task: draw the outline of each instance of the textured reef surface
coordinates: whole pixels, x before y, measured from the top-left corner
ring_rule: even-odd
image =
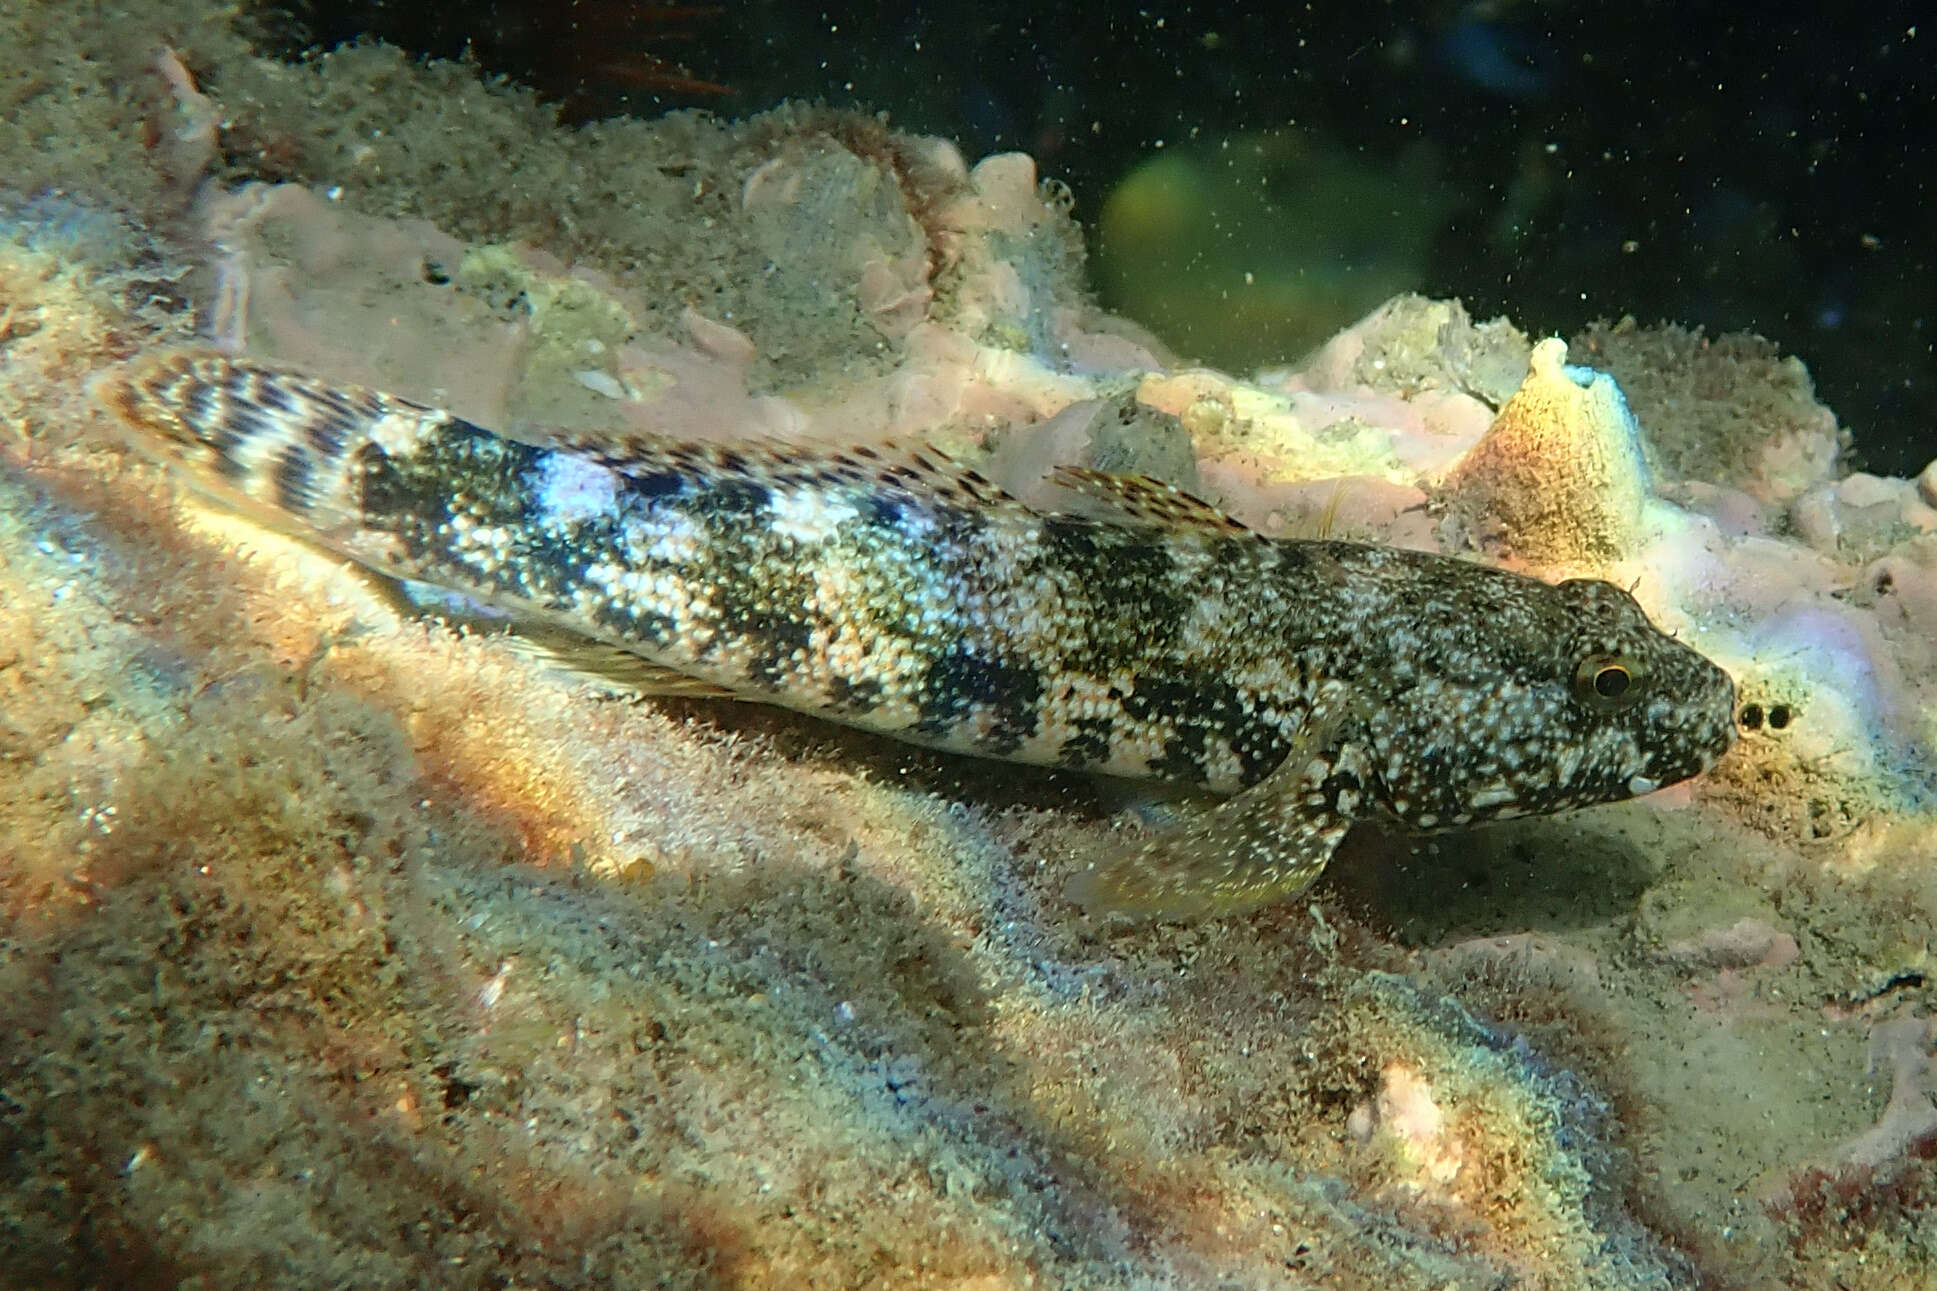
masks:
[[[1910,481],[1848,472],[1846,438],[1798,362],[1761,340],[1615,322],[1562,342],[1399,296],[1295,365],[1236,376],[1188,365],[1084,295],[1079,232],[1026,156],[963,157],[874,120],[788,106],[735,126],[694,115],[562,130],[526,95],[371,45],[288,66],[258,58],[224,7],[0,4],[0,46],[24,51],[0,104],[0,666],[0,1244],[8,1277],[30,1285],[1241,1287],[1906,1287],[1937,1279],[1937,1041],[1928,932],[1937,918],[1937,467]],[[1740,697],[1737,746],[1708,777],[1630,803],[1424,840],[1359,831],[1305,898],[1237,919],[1141,926],[1093,922],[1062,895],[1079,858],[1137,844],[1147,829],[1107,784],[910,749],[759,707],[617,695],[290,537],[200,504],[123,445],[87,386],[125,356],[193,337],[441,405],[492,427],[937,443],[1028,499],[1059,464],[1150,474],[1200,493],[1262,532],[1365,539],[1628,586],[1654,618],[1730,670]]]

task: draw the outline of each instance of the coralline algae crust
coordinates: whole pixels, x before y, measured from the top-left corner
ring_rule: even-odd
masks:
[[[1442,482],[1460,507],[1478,505],[1514,554],[1544,567],[1574,566],[1589,569],[1629,554],[1638,538],[1651,484],[1642,454],[1640,429],[1613,378],[1592,369],[1564,364],[1568,346],[1555,337],[1535,344],[1526,380],[1501,409],[1483,439],[1459,461]]]

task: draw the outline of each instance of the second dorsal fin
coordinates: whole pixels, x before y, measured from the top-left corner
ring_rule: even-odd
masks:
[[[1148,476],[1113,474],[1083,467],[1063,465],[1055,468],[1051,478],[1063,487],[1106,504],[1115,517],[1135,524],[1171,528],[1189,528],[1229,537],[1256,536],[1254,531],[1200,498]]]
[[[811,441],[788,441],[758,437],[734,441],[683,440],[644,432],[613,434],[553,431],[537,441],[544,447],[567,450],[629,478],[655,480],[662,488],[703,487],[725,477],[772,483],[868,483],[953,504],[991,508],[1022,505],[997,485],[933,444],[895,440],[838,447]]]

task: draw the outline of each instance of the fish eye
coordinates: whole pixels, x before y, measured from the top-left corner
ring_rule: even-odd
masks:
[[[1573,692],[1576,700],[1597,711],[1610,713],[1621,711],[1638,702],[1646,691],[1647,673],[1640,661],[1623,654],[1595,654],[1584,658],[1576,668],[1573,678]]]

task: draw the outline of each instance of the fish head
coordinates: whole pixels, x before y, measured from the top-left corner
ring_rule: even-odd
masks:
[[[1374,706],[1366,727],[1370,738],[1371,802],[1404,826],[1428,831],[1506,817],[1546,814],[1638,796],[1705,772],[1730,748],[1735,734],[1733,683],[1727,673],[1697,651],[1658,629],[1626,591],[1602,580],[1578,579],[1552,585],[1489,570],[1492,607],[1438,659],[1414,663],[1409,682]]]

